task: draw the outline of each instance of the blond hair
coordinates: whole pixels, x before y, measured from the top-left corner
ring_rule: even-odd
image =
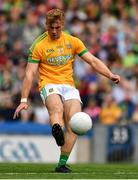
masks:
[[[46,23],[49,24],[53,23],[57,20],[59,20],[63,22],[64,24],[64,12],[62,10],[58,9],[53,9],[49,11],[48,10],[46,17]]]

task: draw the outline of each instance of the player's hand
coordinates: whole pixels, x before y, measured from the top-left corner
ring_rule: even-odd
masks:
[[[112,74],[110,78],[114,83],[118,84],[120,81],[120,76],[118,75]]]
[[[28,108],[28,104],[26,103],[20,103],[20,105],[16,108],[13,118],[14,119],[19,116],[20,111],[24,109],[27,109]]]

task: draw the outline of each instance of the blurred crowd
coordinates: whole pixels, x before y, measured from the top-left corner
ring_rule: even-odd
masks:
[[[59,8],[64,10],[65,14],[65,31],[81,39],[92,54],[99,58],[115,73],[119,74],[121,77],[121,81],[119,85],[116,85],[106,78],[94,72],[94,70],[90,68],[90,66],[76,56],[76,60],[74,64],[75,79],[76,87],[79,89],[83,103],[82,107],[84,112],[87,112],[92,118],[94,123],[101,123],[106,125],[120,123],[138,123],[138,0],[52,0],[0,0],[0,121],[17,121],[12,119],[14,111],[20,101],[20,94],[27,61],[28,49],[35,38],[45,31],[45,15],[47,11],[53,8]],[[35,76],[29,99],[30,107],[27,111],[22,111],[19,119],[23,122],[27,122],[31,121],[46,124],[49,120],[48,112],[42,103],[37,86],[38,75]]]

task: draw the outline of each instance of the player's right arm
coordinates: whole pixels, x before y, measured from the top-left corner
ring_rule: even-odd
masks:
[[[74,42],[74,45],[76,54],[77,54],[86,62],[97,72],[112,80],[114,83],[118,84],[120,81],[120,76],[112,73],[110,70],[101,60],[94,56],[89,52],[88,51],[85,47],[83,43],[80,39],[76,38],[73,38]]]
[[[34,76],[35,76],[38,69],[38,65],[40,64],[36,63],[29,63],[28,61],[26,68],[25,76],[23,82],[21,93],[21,100],[25,101],[24,102],[20,102],[19,106],[16,108],[13,118],[14,118],[18,117],[21,110],[29,108],[28,107],[27,100],[31,89]]]

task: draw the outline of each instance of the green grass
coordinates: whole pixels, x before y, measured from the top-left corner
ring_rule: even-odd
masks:
[[[0,179],[138,179],[138,165],[134,164],[75,164],[71,165],[71,170],[72,168],[73,172],[69,174],[65,174],[57,173],[54,172],[55,164],[39,164],[31,163],[33,164],[24,163],[26,164],[14,163],[0,163]]]

